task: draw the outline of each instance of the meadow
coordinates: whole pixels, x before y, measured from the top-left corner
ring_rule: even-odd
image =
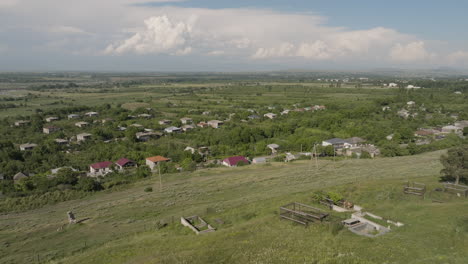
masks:
[[[439,187],[440,156],[444,150],[407,157],[382,158],[371,160],[342,159],[338,161],[320,160],[317,171],[313,162],[305,160],[288,163],[279,163],[233,168],[217,168],[200,170],[195,172],[163,175],[162,191],[157,175],[111,192],[100,192],[82,199],[64,202],[25,212],[0,215],[0,262],[7,263],[287,263],[465,263],[468,256],[468,230],[467,199],[447,198],[444,203],[434,203],[428,195],[426,199],[402,194],[402,188],[404,181],[411,180],[426,183],[429,190]],[[346,218],[347,214],[333,213],[330,222],[312,225],[306,228],[278,218],[278,206],[295,201],[312,204],[312,194],[320,190],[337,192],[369,211],[383,217],[404,223],[404,227],[392,227],[392,232],[376,238],[360,237],[344,229],[336,229],[334,223]],[[218,229],[215,232],[198,236],[180,224],[180,216],[200,215]],[[69,209],[75,213],[78,220],[89,218],[81,223],[67,226],[66,213]],[[152,192],[143,191],[148,186],[153,188]]]

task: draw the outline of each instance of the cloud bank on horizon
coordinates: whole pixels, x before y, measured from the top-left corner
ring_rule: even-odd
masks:
[[[36,53],[47,54],[52,61],[54,56],[62,58],[77,56],[103,61],[119,58],[123,61],[151,57],[158,58],[157,63],[163,64],[184,56],[189,60],[206,60],[210,67],[216,67],[217,62],[225,60],[242,64],[266,65],[272,62],[289,67],[324,63],[328,62],[350,66],[357,63],[371,67],[384,65],[395,66],[443,66],[464,67],[468,66],[468,50],[460,50],[445,44],[440,46],[441,41],[428,40],[384,26],[354,30],[344,27],[335,27],[327,25],[327,18],[316,14],[308,13],[298,13],[256,8],[234,8],[218,9],[177,7],[170,4],[182,0],[168,0],[152,1],[166,4],[161,6],[140,5],[143,1],[123,0],[103,0],[99,1],[85,0],[71,3],[61,0],[0,0],[0,36],[10,36],[6,42],[4,37],[0,38],[0,57],[6,53],[13,62],[16,54],[28,54],[33,62]],[[30,43],[25,45],[24,40],[28,35],[31,39]],[[53,13],[53,17],[42,14]]]

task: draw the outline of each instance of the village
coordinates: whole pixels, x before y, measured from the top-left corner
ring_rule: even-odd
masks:
[[[283,150],[279,144],[274,143],[266,145],[270,152],[270,156],[252,157],[245,157],[240,155],[217,159],[210,158],[210,146],[186,146],[184,151],[188,151],[192,154],[196,153],[202,156],[205,163],[223,165],[229,167],[251,164],[263,164],[269,161],[283,161],[288,162],[298,159],[331,156],[354,157],[358,158],[362,156],[373,158],[382,154],[379,148],[365,139],[358,137],[352,137],[347,139],[337,138],[328,139],[316,143],[310,151],[291,152]],[[145,108],[146,113],[128,116],[129,122],[123,125],[113,126],[116,131],[125,131],[130,128],[136,129],[134,136],[137,141],[144,142],[179,133],[196,133],[200,129],[218,129],[229,123],[236,114],[231,112],[228,118],[223,120],[214,120],[194,122],[191,117],[182,117],[177,123],[182,126],[173,126],[173,121],[168,119],[155,120],[151,108]],[[64,118],[83,131],[69,138],[55,138],[54,142],[59,145],[68,146],[75,144],[80,144],[93,139],[93,134],[86,131],[91,126],[107,125],[117,123],[111,118],[101,118],[98,112],[90,112],[69,114]],[[143,161],[135,161],[122,157],[114,162],[108,161],[97,161],[89,166],[89,170],[86,175],[90,177],[100,177],[114,171],[122,172],[126,169],[144,165],[154,170],[160,162],[168,162],[172,159],[161,156],[147,158]],[[464,139],[464,129],[468,127],[468,120],[461,120],[441,127],[424,127],[414,131],[415,145],[427,145],[433,142],[445,139],[447,135],[453,134]],[[327,110],[324,105],[317,105],[309,107],[298,108],[296,103],[293,109],[278,109],[268,106],[267,110],[276,110],[280,115],[271,112],[265,113],[262,118],[254,109],[247,109],[250,115],[240,121],[245,123],[254,121],[258,122],[260,119],[275,120],[279,116],[284,119],[289,113],[299,113],[321,111]],[[424,106],[417,106],[414,101],[408,101],[405,107],[396,112],[399,117],[405,119],[416,117],[419,112],[425,111]],[[48,135],[62,131],[62,127],[53,124],[65,117],[50,116],[43,119],[46,124],[42,129],[43,134]],[[146,127],[134,121],[138,119],[157,123],[162,128],[158,130]],[[17,145],[21,151],[30,151],[39,146],[39,144],[29,142]],[[18,182],[32,173],[21,171],[13,176],[13,181]],[[19,128],[28,127],[31,121],[27,120],[19,120],[14,122],[13,126]],[[128,139],[129,138],[109,138],[103,142],[108,143]],[[391,110],[390,106],[385,106],[381,109],[384,113]],[[392,141],[395,134],[386,135],[386,140]],[[51,168],[51,178],[60,168]],[[210,111],[205,111],[200,115],[205,116],[210,115]],[[457,119],[458,115],[452,115],[451,118]],[[399,144],[404,148],[409,144]],[[65,153],[73,150],[65,148]],[[177,170],[184,169],[176,165]],[[320,147],[320,151],[316,150]]]

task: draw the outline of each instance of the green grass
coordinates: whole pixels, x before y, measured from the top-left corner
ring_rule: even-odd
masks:
[[[467,247],[468,217],[465,213],[468,208],[468,200],[454,198],[445,203],[434,203],[429,199],[403,195],[401,188],[405,180],[415,180],[428,184],[428,189],[438,186],[439,164],[440,151],[416,156],[367,160],[320,161],[318,172],[306,160],[289,164],[275,163],[270,166],[259,165],[234,168],[218,168],[164,176],[162,193],[159,188],[157,177],[142,181],[129,188],[119,192],[101,193],[79,200],[70,201],[27,212],[0,216],[0,263],[32,262],[71,263],[428,263],[464,263],[468,257]],[[334,231],[333,223],[317,224],[307,228],[279,219],[277,213],[279,206],[293,201],[312,203],[311,193],[318,190],[338,191],[355,203],[363,206],[371,212],[389,219],[406,223],[402,228],[392,227],[392,232],[374,239],[357,236],[346,230]],[[179,224],[180,216],[190,216],[197,214],[217,228],[216,232],[197,236],[193,232]],[[72,209],[78,219],[91,218],[85,222],[58,230],[63,225],[67,223],[66,213]],[[343,219],[348,215],[332,214],[335,220]],[[153,186],[153,192],[143,192],[147,186]],[[219,224],[215,219],[220,219],[225,223]]]

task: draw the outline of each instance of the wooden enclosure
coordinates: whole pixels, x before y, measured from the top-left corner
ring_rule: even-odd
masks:
[[[318,221],[322,222],[329,214],[317,208],[307,205],[300,203],[294,202],[280,207],[280,218],[288,220],[307,226],[312,222]]]
[[[450,183],[444,183],[444,192],[453,193],[459,195],[457,196],[466,197],[464,198],[468,197],[468,186],[458,184]]]
[[[413,182],[409,182],[409,181],[405,184],[403,192],[406,194],[409,194],[421,196],[423,197],[426,191],[426,185],[422,183]]]

